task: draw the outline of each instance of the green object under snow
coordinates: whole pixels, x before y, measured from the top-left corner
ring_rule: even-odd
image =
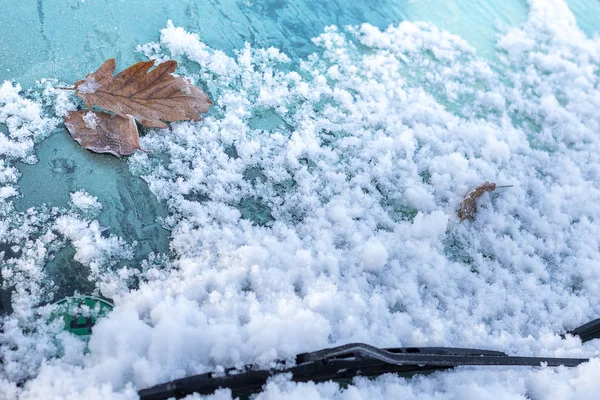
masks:
[[[97,320],[107,315],[113,308],[113,304],[106,300],[97,297],[89,296],[77,296],[75,297],[67,297],[55,303],[58,307],[54,314],[54,318],[62,318],[64,321],[64,330],[79,336],[86,337],[91,335],[93,326],[96,324]]]

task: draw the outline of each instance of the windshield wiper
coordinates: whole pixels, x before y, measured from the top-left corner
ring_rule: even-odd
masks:
[[[154,400],[184,397],[192,393],[209,394],[220,388],[230,388],[234,397],[247,395],[259,391],[269,378],[282,373],[290,373],[292,382],[321,382],[330,380],[343,381],[358,376],[375,376],[387,373],[395,373],[407,376],[449,369],[458,366],[539,366],[543,364],[551,367],[560,366],[574,367],[590,360],[582,358],[564,358],[507,356],[504,352],[476,349],[438,347],[410,347],[382,349],[362,343],[354,343],[323,350],[296,355],[295,367],[286,367],[283,361],[277,362],[278,366],[268,370],[262,370],[247,366],[241,369],[230,368],[221,374],[206,373],[179,379],[138,391],[141,400]],[[575,336],[579,336],[582,342],[600,338],[600,317],[566,333]]]
[[[459,366],[538,366],[542,365],[574,367],[590,359],[509,356],[502,352],[486,350],[437,347],[425,347],[393,348],[383,349],[360,343],[354,343],[309,353],[300,354],[296,358],[296,367],[287,367],[281,362],[280,367],[268,370],[256,370],[249,366],[242,369],[230,369],[221,374],[206,373],[176,380],[138,391],[141,400],[155,400],[173,397],[180,398],[193,393],[210,394],[220,388],[228,388],[232,390],[233,397],[246,395],[260,390],[270,377],[283,373],[291,373],[291,380],[297,382],[339,380],[351,379],[356,376],[374,376],[392,372],[410,375],[447,369]]]
[[[600,337],[600,318],[595,320],[594,320],[578,327],[572,330],[567,332],[569,334],[573,336],[579,336],[582,342],[586,342]]]

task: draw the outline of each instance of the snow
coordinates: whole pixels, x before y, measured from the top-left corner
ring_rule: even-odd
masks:
[[[354,384],[342,390],[335,384],[292,383],[284,379],[275,379],[266,385],[265,391],[256,397],[257,400],[276,399],[380,399],[397,398],[434,400],[448,398],[458,398],[468,400],[491,398],[511,400],[538,399],[595,399],[597,395],[597,387],[591,383],[597,378],[598,359],[571,370],[564,368],[542,368],[525,375],[518,369],[498,368],[495,373],[471,369],[461,369],[451,373],[439,373],[427,378],[415,377],[410,380],[390,375],[385,375],[373,381],[365,378],[355,379]],[[223,394],[221,398],[231,398]]]
[[[76,250],[74,257],[75,260],[80,262],[84,265],[90,266],[93,271],[97,270],[99,266],[116,256],[123,256],[123,253],[128,253],[125,244],[118,238],[113,238],[107,239],[102,236],[98,221],[93,221],[90,223],[69,215],[67,216],[60,216],[56,221],[56,230],[72,242]]]
[[[597,294],[600,287],[600,227],[599,115],[600,39],[585,37],[564,2],[530,0],[529,21],[498,38],[498,65],[480,58],[466,41],[427,23],[406,21],[383,30],[367,24],[351,28],[328,27],[314,42],[321,50],[296,65],[278,49],[243,47],[232,56],[203,44],[200,37],[168,22],[157,43],[139,46],[149,58],[176,58],[199,66],[188,76],[204,86],[216,105],[201,122],[173,123],[168,133],[152,131],[140,140],[153,153],[132,155],[129,168],[147,181],[153,193],[170,208],[164,224],[171,228],[170,268],[159,270],[149,260],[140,271],[129,262],[136,244],[110,233],[96,218],[102,206],[94,196],[80,190],[71,194],[72,209],[35,209],[16,214],[10,202],[18,189],[13,160],[30,159],[35,141],[43,138],[57,121],[43,115],[41,104],[22,96],[18,86],[6,82],[0,89],[0,120],[9,129],[0,136],[0,174],[2,215],[0,237],[23,253],[2,265],[3,278],[16,287],[12,314],[5,319],[0,345],[5,362],[0,368],[0,389],[9,398],[136,398],[136,390],[172,379],[251,363],[268,368],[276,358],[292,362],[294,354],[357,341],[379,346],[452,346],[494,349],[521,355],[587,357],[600,355],[599,340],[583,344],[576,338],[563,339],[557,334],[600,316]],[[425,398],[592,398],[599,392],[598,358],[576,368],[466,368],[409,379],[388,375],[372,380],[357,378],[346,389],[332,383],[291,383],[285,376],[272,380],[257,398]],[[74,352],[56,359],[57,340],[64,345],[75,339],[42,322],[53,307],[38,307],[45,294],[43,265],[59,247],[72,246],[75,259],[88,269],[99,293],[115,300],[115,310],[95,327],[86,354]],[[456,211],[466,191],[486,181],[513,186],[481,196],[476,220],[460,222]],[[61,115],[71,106],[57,94],[54,113]],[[134,291],[125,283],[134,278],[141,282]],[[230,399],[226,389],[209,398]]]
[[[100,86],[100,85],[95,79],[93,76],[88,76],[84,81],[84,82],[77,87],[77,91],[84,94],[94,94],[96,91]]]
[[[375,271],[379,270],[385,266],[388,260],[389,255],[384,245],[379,241],[375,239],[370,239],[363,247],[360,256],[360,258],[363,263],[365,270],[370,271]]]
[[[14,287],[15,294],[13,304],[15,317],[22,312],[22,316],[29,314],[38,294],[36,290],[29,291],[31,282],[39,282],[42,276],[39,268],[47,254],[46,244],[53,240],[53,234],[42,229],[37,228],[52,215],[39,215],[33,210],[22,213],[15,213],[12,201],[19,194],[17,182],[20,174],[16,166],[17,162],[33,163],[37,160],[33,153],[34,144],[47,137],[58,123],[58,119],[45,116],[40,102],[22,97],[20,85],[5,81],[0,87],[0,250],[3,288]],[[1,353],[8,376],[18,376],[21,363],[27,363],[28,357],[26,353],[23,358],[12,359],[4,353],[5,340],[0,340],[3,345]],[[10,331],[9,321],[3,321],[5,332]],[[39,355],[31,355],[39,361],[43,356],[42,350]]]
[[[39,140],[48,135],[57,123],[57,118],[44,118],[41,114],[41,105],[19,95],[21,89],[20,85],[5,81],[0,87],[0,123],[6,127],[7,133],[0,129],[0,156],[6,159],[16,159],[31,162],[35,159],[31,153],[33,149],[34,142]]]
[[[415,377],[408,379],[388,374],[373,380],[365,378],[356,378],[354,383],[343,388],[332,382],[317,384],[311,382],[301,383],[292,383],[286,375],[271,379],[263,392],[256,396],[256,400],[264,400],[287,399],[291,400],[312,399],[319,400],[332,399],[339,400],[384,399],[411,399],[436,400],[448,398],[458,398],[468,400],[477,400],[491,398],[506,400],[545,399],[597,399],[597,386],[591,383],[597,379],[598,360],[596,359],[575,369],[557,368],[540,368],[531,373],[523,374],[520,369],[496,368],[495,373],[467,368],[462,368],[452,372],[439,373],[426,377]],[[211,396],[189,395],[184,400],[223,400],[232,398],[228,391],[221,389]]]
[[[90,111],[91,112],[86,113],[82,118],[87,128],[94,130],[96,129],[98,121],[98,118],[95,113]]]
[[[73,205],[83,211],[89,211],[98,210],[102,208],[102,204],[98,202],[98,198],[86,192],[81,190],[74,193],[71,193],[70,198]]]
[[[58,89],[55,87],[60,87],[59,83],[55,80],[49,79],[40,79],[39,84],[43,89],[43,94],[44,98],[49,100],[53,106],[55,115],[58,117],[63,117],[67,116],[69,111],[75,111],[77,108],[73,101],[70,90],[62,89]]]

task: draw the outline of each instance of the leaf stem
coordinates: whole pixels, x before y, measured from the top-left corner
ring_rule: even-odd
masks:
[[[496,186],[496,190],[498,188],[504,188],[513,187],[513,185],[503,185],[501,186]]]

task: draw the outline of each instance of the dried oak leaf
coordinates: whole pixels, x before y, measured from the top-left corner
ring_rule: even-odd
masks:
[[[497,187],[495,183],[485,181],[483,184],[472,189],[465,195],[462,201],[459,213],[460,221],[470,218],[475,220],[475,216],[477,209],[476,200],[482,195],[486,192],[490,192],[496,189]]]
[[[142,149],[139,144],[139,136],[137,126],[134,118],[130,115],[123,117],[100,112],[86,110],[84,111],[71,111],[64,119],[65,126],[75,141],[76,141],[83,147],[94,152],[101,153],[109,153],[118,157],[133,154],[136,150],[147,151]]]
[[[206,113],[213,103],[203,91],[184,78],[171,75],[177,67],[177,62],[172,60],[159,64],[153,71],[147,72],[154,64],[154,60],[136,63],[113,77],[116,64],[115,59],[109,59],[95,72],[87,75],[85,79],[74,84],[75,94],[81,97],[89,109],[95,105],[124,117],[131,115],[144,126],[159,128],[166,128],[164,121],[170,122],[182,120],[200,120],[199,112]]]

